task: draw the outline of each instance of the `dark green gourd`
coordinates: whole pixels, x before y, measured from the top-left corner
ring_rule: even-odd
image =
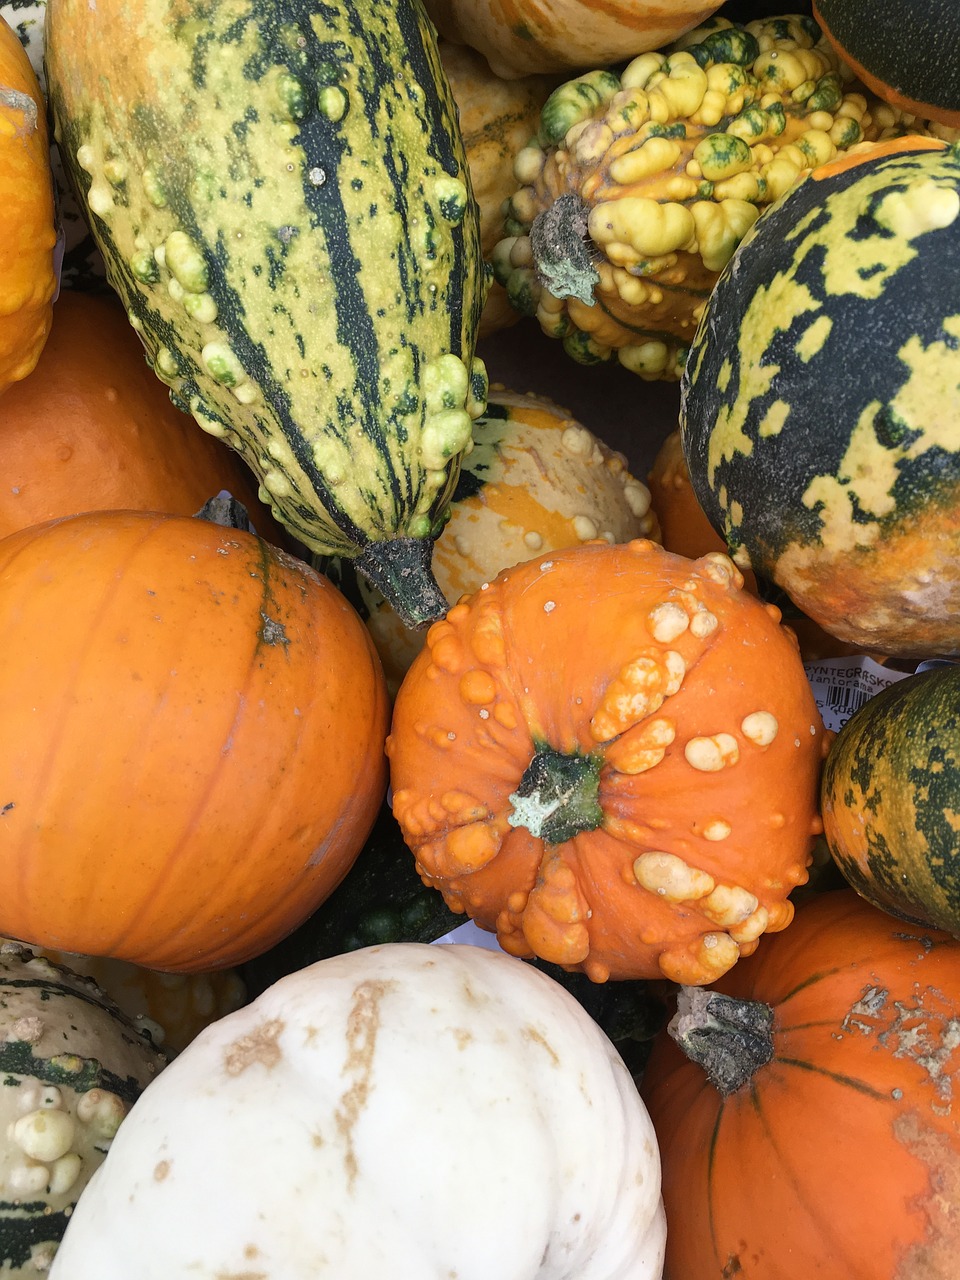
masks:
[[[88,0],[50,0],[46,26],[47,81],[59,148],[106,261],[108,274],[173,401],[244,456],[277,516],[310,552],[352,557],[413,624],[429,621],[447,607],[430,574],[430,554],[486,394],[486,375],[474,352],[485,283],[477,209],[450,89],[439,59],[435,33],[417,0]]]

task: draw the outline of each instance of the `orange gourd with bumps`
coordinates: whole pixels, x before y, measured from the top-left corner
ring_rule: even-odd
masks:
[[[779,613],[742,590],[742,576],[726,555],[712,554],[692,562],[642,538],[623,545],[591,543],[525,562],[461,601],[435,626],[397,693],[389,746],[394,812],[426,882],[440,889],[449,905],[496,933],[504,950],[582,970],[593,979],[666,977],[689,983],[707,983],[754,949],[763,932],[783,929],[793,916],[787,894],[805,879],[814,836],[820,829],[816,788],[826,736],[792,634],[779,626]]]

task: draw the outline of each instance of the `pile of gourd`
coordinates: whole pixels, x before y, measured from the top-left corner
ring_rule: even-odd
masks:
[[[76,1280],[183,1277],[506,1280],[948,1280],[960,1247],[960,863],[960,306],[960,22],[948,0],[908,10],[883,0],[821,0],[801,5],[494,0],[11,1],[0,9],[0,872],[0,1275]],[[826,730],[804,661],[825,655],[867,658],[892,678],[835,732]],[[608,431],[602,376],[635,378],[638,423],[657,382],[679,393],[665,440]],[[489,383],[485,360],[518,333],[538,356],[523,389]],[[551,399],[558,367],[591,366],[598,401],[575,415]]]

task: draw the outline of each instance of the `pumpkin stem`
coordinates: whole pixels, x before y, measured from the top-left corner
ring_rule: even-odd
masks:
[[[531,834],[550,844],[562,843],[581,831],[594,830],[603,823],[603,813],[598,797],[601,760],[592,756],[569,755],[541,745],[528,765],[515,792],[509,798],[513,807],[507,819],[512,827],[524,826]]]
[[[677,995],[677,1012],[668,1024],[668,1033],[690,1060],[701,1066],[710,1081],[724,1097],[734,1093],[773,1057],[773,1010],[765,1003],[739,999],[699,987],[682,986]]]
[[[381,593],[396,612],[405,626],[412,629],[423,629],[444,616],[450,606],[436,582],[431,567],[434,544],[432,538],[398,537],[390,539],[368,543],[355,562],[357,570]]]
[[[531,248],[539,278],[552,295],[559,299],[573,296],[586,305],[594,305],[594,287],[601,279],[588,247],[588,206],[577,193],[568,193],[560,196],[534,219],[530,233]]]

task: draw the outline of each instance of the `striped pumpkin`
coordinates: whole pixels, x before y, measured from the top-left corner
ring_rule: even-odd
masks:
[[[279,519],[313,552],[351,556],[412,621],[426,621],[447,607],[428,572],[432,538],[438,532],[486,392],[486,376],[473,356],[485,278],[480,250],[479,219],[448,81],[443,72],[433,28],[416,0],[296,0],[130,5],[123,0],[51,0],[47,11],[46,54],[48,90],[65,167],[87,210],[113,286],[124,300],[156,373],[169,385],[175,403],[244,454]]]
[[[960,858],[957,847],[955,814],[960,812],[960,667],[951,665],[918,673],[892,684],[865,703],[843,727],[830,750],[823,774],[822,799],[825,839],[842,874],[864,898],[888,913],[960,936]]]

